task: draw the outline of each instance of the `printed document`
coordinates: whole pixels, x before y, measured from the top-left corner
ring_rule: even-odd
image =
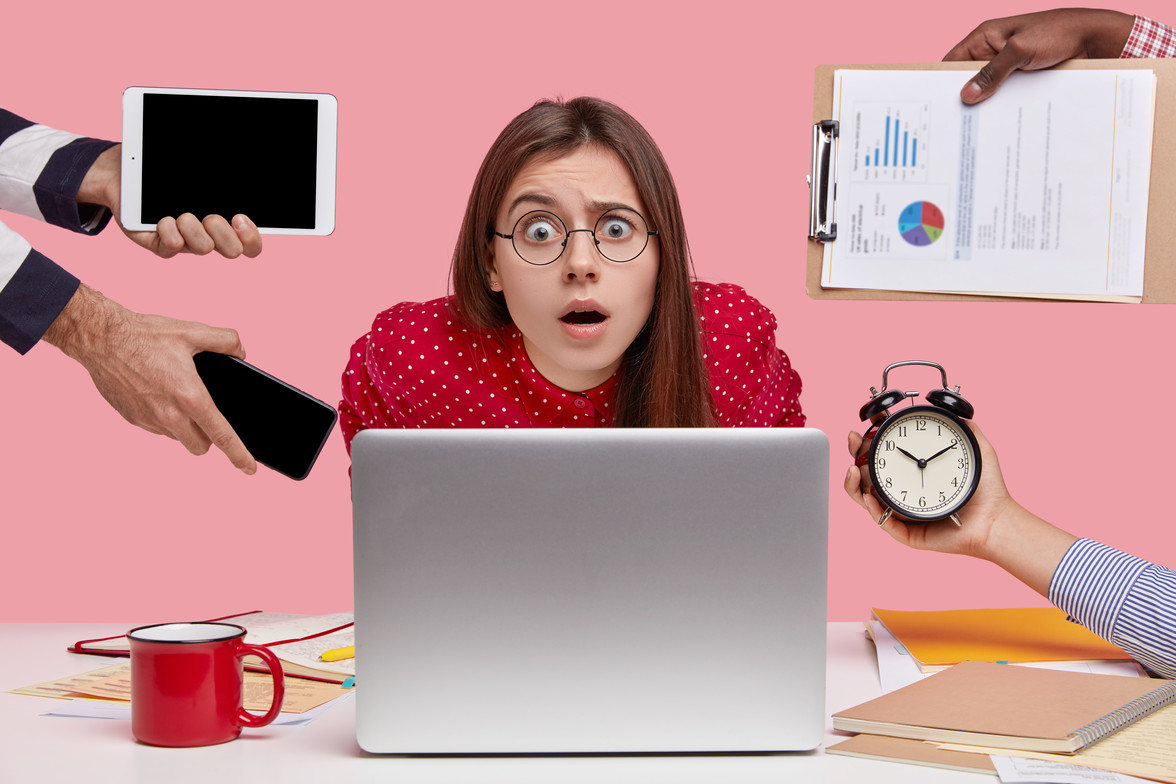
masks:
[[[973,107],[960,102],[959,91],[971,72],[838,70],[834,73],[833,118],[840,123],[836,162],[836,240],[824,244],[823,287],[1109,299],[1142,298],[1155,84],[1152,70],[1072,70],[1014,74],[993,97]]]

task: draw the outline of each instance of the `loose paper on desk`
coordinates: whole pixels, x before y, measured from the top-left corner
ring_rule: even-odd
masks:
[[[988,754],[1026,757],[1034,759],[1055,761],[1098,768],[1158,781],[1176,784],[1176,705],[1171,705],[1143,718],[1114,734],[1072,756],[1008,750],[995,748],[942,744],[940,748],[957,751],[968,751]]]
[[[1074,70],[1014,74],[992,98],[972,107],[960,102],[959,90],[972,73],[957,71],[836,70],[834,75],[833,119],[840,121],[836,197],[837,240],[825,243],[822,276],[823,287],[969,293],[1139,301],[1142,296],[1155,84],[1151,70]]]
[[[62,679],[13,690],[9,693],[65,699],[95,699],[112,702],[129,703],[131,696],[130,661],[124,662]],[[285,679],[285,697],[282,708],[284,713],[302,713],[350,693],[336,684],[303,679]],[[244,676],[243,705],[249,710],[264,712],[271,706],[273,691],[272,679],[269,674],[246,672]]]
[[[354,616],[351,612],[318,616],[306,616],[277,613],[264,613],[250,622],[246,642],[268,645],[273,652],[293,674],[335,673],[345,675],[355,675],[355,664],[354,659],[325,663],[319,658],[324,651],[355,644],[354,626],[329,634],[308,639],[299,639],[326,629],[353,623]],[[291,639],[295,641],[279,645],[272,645],[275,640]],[[260,665],[260,660],[250,656],[248,663]]]
[[[1141,784],[1145,779],[1094,768],[1027,758],[994,755],[989,758],[1003,784]]]

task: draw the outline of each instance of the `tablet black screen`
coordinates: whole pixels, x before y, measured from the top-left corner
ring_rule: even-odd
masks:
[[[217,213],[228,218],[244,212],[260,227],[311,229],[315,228],[316,162],[318,103],[312,99],[232,96],[200,96],[148,93],[143,96],[142,222],[157,223],[161,218],[191,212],[200,218]]]

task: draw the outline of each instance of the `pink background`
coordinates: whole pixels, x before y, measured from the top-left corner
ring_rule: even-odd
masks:
[[[121,134],[121,93],[129,84],[331,92],[340,104],[337,230],[328,238],[269,237],[257,261],[187,256],[164,262],[131,245],[113,227],[97,238],[76,236],[12,215],[2,219],[85,281],[133,309],[236,327],[254,363],[334,404],[348,348],[376,312],[400,300],[430,299],[447,291],[448,260],[474,172],[489,144],[508,120],[540,97],[593,94],[618,102],[643,122],[662,147],[678,182],[699,277],[742,284],[774,310],[780,321],[779,342],[802,375],[808,420],[832,441],[829,617],[861,620],[872,606],[906,609],[1030,605],[1044,601],[993,566],[961,557],[910,552],[883,535],[842,493],[844,436],[888,362],[917,357],[938,360],[977,408],[978,420],[997,447],[1012,493],[1028,507],[1071,530],[1175,566],[1166,430],[1176,374],[1167,349],[1174,324],[1172,305],[815,302],[804,295],[805,213],[813,66],[823,62],[934,61],[983,18],[1034,9],[1018,3],[868,2],[812,3],[628,4],[215,2],[181,5],[126,1],[73,13],[53,4],[19,4],[4,10],[4,107],[56,127],[117,140]],[[219,454],[194,459],[178,444],[128,426],[97,395],[84,371],[46,344],[23,357],[0,347],[0,543],[0,621],[173,620],[256,608],[313,613],[352,607],[348,463],[337,432],[308,480],[298,484],[267,470],[245,478]],[[926,390],[935,377],[911,370],[897,386]],[[1169,4],[1146,0],[1132,10],[1162,18]]]

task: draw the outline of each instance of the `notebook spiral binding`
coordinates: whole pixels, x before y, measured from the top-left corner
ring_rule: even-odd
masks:
[[[1074,733],[1082,742],[1082,748],[1086,748],[1159,709],[1176,702],[1176,681],[1170,681],[1099,719],[1090,723]]]

